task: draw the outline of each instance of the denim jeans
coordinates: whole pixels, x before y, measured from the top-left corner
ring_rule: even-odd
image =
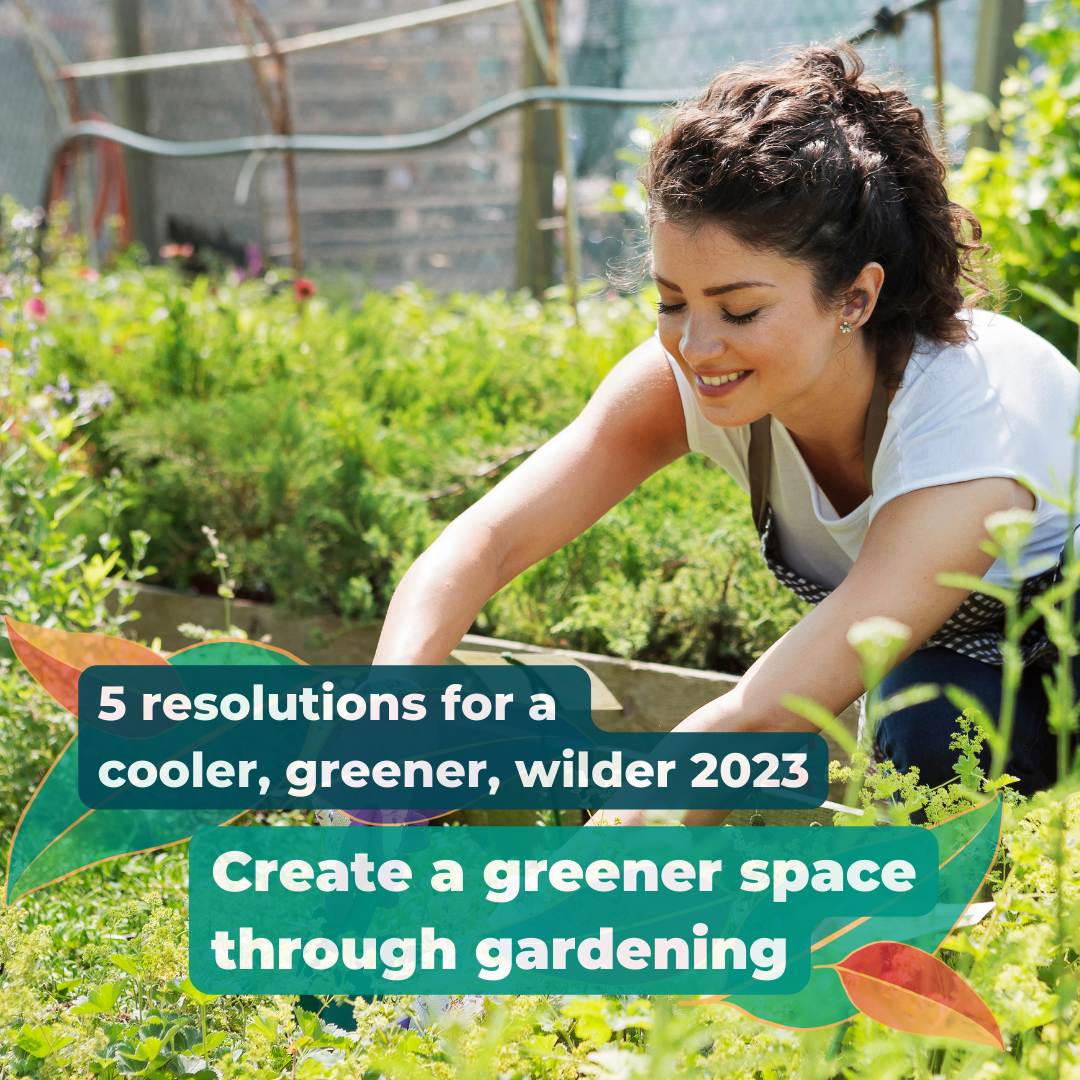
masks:
[[[917,765],[921,783],[936,786],[954,779],[952,765],[959,755],[948,747],[951,736],[960,730],[957,722],[959,711],[943,694],[933,701],[907,707],[879,723],[875,741],[881,755],[902,771]],[[1010,756],[1004,771],[1019,778],[1013,788],[1026,796],[1049,787],[1057,780],[1057,743],[1046,722],[1048,704],[1043,683],[1044,671],[1034,668],[1025,669],[1017,697]],[[888,674],[880,687],[884,698],[918,682],[958,686],[977,698],[994,721],[998,720],[1002,695],[1001,668],[978,661],[941,647],[919,650]],[[989,769],[991,753],[985,744],[981,760],[984,770]],[[1080,679],[1080,659],[1073,659],[1073,681]]]

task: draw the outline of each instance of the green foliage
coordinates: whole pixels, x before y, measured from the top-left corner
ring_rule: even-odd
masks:
[[[518,577],[491,601],[478,621],[481,632],[631,658],[740,672],[793,624],[806,609],[793,595],[779,585],[761,561],[745,495],[719,470],[695,454],[655,475],[578,539]]]
[[[1071,302],[1080,282],[1080,125],[1080,9],[1074,0],[1050,0],[1037,23],[1025,25],[1017,39],[1035,59],[1024,58],[1003,85],[999,115],[993,118],[1002,135],[999,150],[970,149],[954,182],[954,198],[978,212],[985,238],[999,257],[998,270],[1009,290],[1006,311],[1052,342],[1069,358],[1077,354],[1077,330],[1060,314],[1045,307],[1046,296],[1015,292],[1030,281]]]
[[[123,559],[112,527],[125,506],[113,476],[96,485],[90,476],[83,429],[112,401],[112,392],[101,382],[89,390],[74,390],[66,378],[35,390],[34,381],[39,374],[41,333],[32,304],[43,304],[29,246],[35,219],[14,212],[3,239],[6,256],[0,267],[0,410],[0,609],[17,620],[76,630],[115,630],[130,617],[125,611],[131,601],[130,590],[121,594],[119,611],[109,611],[104,603],[119,581],[132,582],[154,571],[140,568],[149,537],[140,531],[129,536],[130,559]],[[91,506],[104,526],[94,554],[88,554],[86,536],[72,534],[68,527],[79,507]]]
[[[92,462],[99,473],[122,469],[123,523],[152,535],[148,555],[170,584],[273,597],[297,612],[332,612],[358,624],[380,618],[403,571],[448,522],[575,416],[611,365],[651,333],[652,310],[644,297],[586,301],[579,325],[563,303],[540,304],[523,296],[433,296],[410,286],[393,295],[367,294],[353,310],[311,300],[299,314],[289,295],[259,281],[233,285],[186,282],[168,268],[123,267],[97,280],[64,256],[49,271],[46,294],[51,314],[43,340],[42,379],[115,382],[118,403],[91,423]],[[665,470],[578,540],[513,583],[489,604],[476,628],[509,638],[730,670],[744,670],[803,610],[769,576],[759,558],[743,495],[727,476],[692,457]],[[227,576],[203,533],[208,526],[230,552]],[[95,513],[82,511],[78,527],[90,529]]]
[[[834,815],[834,825],[841,826],[889,824],[906,826],[916,820],[935,825],[984,802],[987,796],[1002,789],[1008,806],[1022,806],[1024,801],[1007,786],[1017,779],[1005,773],[993,780],[987,778],[979,762],[984,742],[980,721],[974,709],[967,708],[959,718],[960,730],[950,739],[950,746],[958,756],[952,767],[957,779],[933,788],[919,784],[919,770],[915,767],[902,773],[889,761],[872,763],[866,750],[856,750],[849,765],[842,766],[834,760],[830,765],[830,782],[848,783],[863,811],[862,819],[840,813]],[[857,801],[849,796],[850,805]]]
[[[154,974],[149,959],[162,945],[149,925],[154,912],[166,907],[179,917],[178,949],[187,950],[183,926],[185,852],[172,851],[95,869],[24,901],[0,920],[6,967],[0,986],[0,1059],[23,1074],[62,1075],[67,1060],[72,1075],[129,1076],[151,1059],[164,1075],[198,1075],[206,1056],[222,1076],[248,1080],[296,1076],[480,1079],[503,1076],[537,1078],[619,1077],[786,1078],[960,1076],[1055,1078],[1058,1054],[1072,1055],[1071,1036],[1079,1021],[1075,990],[1075,924],[1067,913],[1064,942],[1059,933],[1058,896],[1069,914],[1080,897],[1080,798],[1049,797],[1008,811],[1001,864],[990,881],[994,909],[981,923],[953,932],[941,956],[964,974],[1000,1020],[1009,1053],[893,1032],[863,1018],[846,1027],[820,1032],[791,1032],[759,1025],[723,1005],[681,1008],[669,999],[613,996],[569,999],[521,997],[485,1002],[476,1020],[454,1009],[435,1027],[403,1029],[396,1021],[415,1010],[411,998],[356,1003],[357,1032],[344,1033],[286,998],[221,998],[206,1004],[208,1036],[204,1041],[197,1002],[164,965]],[[140,999],[132,977],[107,961],[118,936],[134,935],[125,949],[148,974]],[[19,1044],[24,1032],[43,1028],[59,1055],[36,1058]],[[120,992],[111,1010],[88,1014],[75,1004],[109,985]],[[130,906],[123,897],[142,892],[148,901]]]
[[[25,805],[61,749],[75,733],[75,719],[46,695],[15,661],[0,658],[0,723],[3,733],[0,743],[0,832],[4,852],[10,845],[11,834]]]
[[[264,584],[296,610],[335,610],[359,622],[378,617],[402,568],[442,527],[536,445],[570,420],[611,363],[648,333],[648,310],[639,300],[587,305],[581,328],[557,302],[542,308],[521,298],[432,297],[415,290],[365,298],[354,311],[310,302],[303,313],[265,282],[226,286],[184,281],[168,269],[123,266],[97,280],[63,251],[47,283],[48,320],[31,330],[22,311],[34,285],[26,268],[4,266],[0,474],[0,603],[17,618],[113,633],[130,611],[105,602],[120,578],[138,579],[144,549],[179,584],[201,574],[232,593]],[[663,997],[487,999],[474,1020],[459,1001],[436,1025],[419,1026],[412,998],[355,1002],[356,1032],[345,1033],[288,997],[250,999],[204,995],[186,979],[186,852],[183,847],[93,868],[0,912],[0,1076],[42,1076],[402,1079],[735,1077],[744,1080],[1072,1078],[1080,1075],[1080,814],[1072,747],[1077,715],[1066,659],[1076,650],[1073,608],[1080,575],[1075,562],[1033,613],[1020,612],[1006,588],[1012,642],[1041,614],[1062,654],[1048,719],[1060,742],[1061,785],[1031,802],[1007,797],[1001,857],[983,888],[990,915],[951,934],[939,955],[969,981],[998,1017],[1008,1052],[891,1031],[863,1017],[833,1030],[796,1032],[766,1027],[721,1004],[686,1009]],[[799,616],[798,604],[779,593],[759,563],[742,493],[694,456],[662,472],[585,535],[511,584],[486,608],[479,627],[505,636],[728,669],[744,666]],[[999,152],[971,151],[960,175],[960,198],[977,208],[1014,296],[1012,311],[1071,355],[1077,338],[1070,316],[1078,281],[1080,41],[1076,4],[1055,0],[1024,42],[1046,60],[1008,80],[999,122],[1005,139]],[[999,789],[1008,793],[1002,724],[950,689],[962,717],[953,782],[933,791],[852,743],[853,764],[833,771],[865,813],[861,823],[901,826],[918,813],[938,822]],[[0,659],[0,824],[8,830],[72,724],[10,663]],[[870,677],[894,642],[880,625],[858,641]],[[115,386],[119,405],[102,412],[102,389],[79,401],[71,387],[101,384]],[[872,723],[907,702],[871,696]],[[823,726],[832,718],[812,702],[791,705]],[[1006,650],[1006,721],[1017,669]],[[1000,523],[999,549],[1008,552],[1015,521]],[[217,530],[230,555],[208,544],[201,526]]]
[[[113,1080],[121,1076],[174,1077],[180,1080],[214,1080],[217,1074],[208,1064],[208,1050],[200,1039],[198,1029],[183,1025],[177,1015],[154,1013],[134,1032],[122,1025],[111,1025],[107,1031],[108,1042],[103,1053],[95,1057],[93,1072],[104,1080]],[[222,1033],[215,1045],[219,1045],[225,1039]]]
[[[41,300],[30,243],[36,220],[4,203],[5,225],[0,242],[0,525],[0,613],[21,621],[70,630],[116,633],[133,618],[131,585],[155,569],[142,566],[149,537],[137,529],[127,535],[124,555],[116,522],[125,507],[116,476],[93,477],[85,430],[113,397],[105,384],[77,390],[66,380],[42,386],[39,376],[42,327],[36,320]],[[46,696],[15,662],[7,639],[0,629],[0,717],[5,729],[0,744],[0,831],[4,847],[24,805],[57,754],[74,732],[74,719]],[[102,529],[92,549],[85,536],[70,529],[75,516],[90,509]]]

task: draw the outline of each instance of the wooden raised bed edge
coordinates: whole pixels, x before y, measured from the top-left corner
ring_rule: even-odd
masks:
[[[593,712],[598,726],[611,731],[668,731],[693,711],[731,689],[740,679],[735,675],[625,659],[565,649],[547,648],[520,642],[469,634],[462,639],[461,648],[472,651],[541,654],[557,654],[579,662],[596,674],[620,703],[622,709]],[[243,601],[231,601],[231,620],[255,640],[269,634],[272,643],[313,664],[368,665],[374,656],[381,624],[350,628],[340,619],[328,616],[296,617],[266,604]],[[156,586],[138,586],[135,606],[142,616],[127,626],[128,636],[149,642],[159,637],[164,648],[171,651],[192,643],[175,629],[181,622],[224,629],[224,601],[216,597],[186,594]],[[831,811],[778,812],[771,816],[795,814],[808,820],[831,820]],[[843,713],[840,719],[853,735],[857,726],[857,712],[853,706]],[[833,740],[827,738],[831,757],[845,762],[847,756]]]

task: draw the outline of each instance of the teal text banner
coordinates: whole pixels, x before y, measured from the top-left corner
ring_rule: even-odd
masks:
[[[808,983],[813,963],[810,931],[825,918],[916,917],[931,912],[938,900],[938,844],[932,833],[920,828],[599,828],[458,827],[338,829],[330,828],[213,828],[195,834],[190,847],[190,975],[200,991],[218,994],[514,993],[793,994]]]
[[[295,809],[358,807],[423,811],[431,817],[455,808],[703,808],[796,809],[819,806],[828,797],[827,744],[816,733],[658,733],[601,731],[592,721],[590,681],[585,670],[564,666],[468,667],[160,666],[90,667],[79,678],[79,797],[88,808],[108,810]]]

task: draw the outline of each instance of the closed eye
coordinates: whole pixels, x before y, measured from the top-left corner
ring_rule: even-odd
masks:
[[[733,314],[722,308],[722,317],[725,322],[736,325],[744,325],[749,323],[759,314],[761,309],[756,309],[750,312],[744,314],[738,315]]]
[[[656,304],[657,313],[660,315],[672,313],[680,310],[685,307],[685,303],[672,305],[665,304],[659,300]]]

